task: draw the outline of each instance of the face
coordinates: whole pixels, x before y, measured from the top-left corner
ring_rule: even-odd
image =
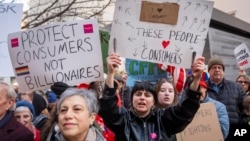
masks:
[[[166,82],[162,84],[160,88],[160,91],[158,93],[158,101],[160,105],[167,108],[168,107],[173,104],[174,98],[175,96],[174,89],[173,85],[167,82]]]
[[[122,74],[122,78],[125,83],[127,80],[127,76],[128,78],[127,72],[125,72]]]
[[[220,65],[214,65],[210,68],[209,73],[211,80],[215,82],[215,83],[219,83],[223,80],[224,76],[224,74],[223,67]]]
[[[65,138],[72,138],[76,137],[83,140],[85,137],[87,133],[90,126],[91,125],[92,125],[95,119],[95,114],[91,114],[89,113],[85,100],[80,96],[76,95],[66,98],[61,104],[58,112],[59,114],[58,119],[59,121],[58,122],[60,130]]]
[[[237,83],[239,83],[242,87],[244,90],[244,91],[248,91],[249,85],[249,84],[245,79],[244,77],[239,77],[237,81]]]
[[[32,117],[30,112],[28,109],[20,112],[15,112],[14,114],[18,122],[19,122],[29,128],[32,123]]]
[[[8,98],[6,88],[5,86],[0,85],[0,108],[1,106],[0,111],[0,120],[4,117],[6,113],[13,105],[15,101],[16,100]]]
[[[133,107],[135,111],[140,117],[144,117],[148,115],[149,114],[152,107],[155,103],[154,99],[153,94],[147,91],[143,90],[139,91],[136,91],[134,95],[133,96],[133,101],[132,99],[133,105]]]

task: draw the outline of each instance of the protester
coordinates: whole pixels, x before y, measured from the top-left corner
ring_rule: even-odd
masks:
[[[156,84],[155,88],[157,95],[157,99],[158,97],[156,107],[159,108],[170,108],[168,107],[173,106],[177,104],[178,102],[178,96],[176,94],[176,90],[174,86],[173,81],[166,79],[162,78],[164,79],[160,79]]]
[[[200,78],[204,68],[204,58],[200,57],[200,58],[196,60],[193,66],[193,71],[194,79],[192,83],[187,91],[187,95],[186,99],[182,103],[171,108],[163,109],[158,109],[154,108],[157,100],[157,96],[155,91],[153,87],[147,82],[136,83],[132,90],[131,94],[132,108],[128,109],[121,107],[117,107],[117,99],[115,93],[117,86],[114,85],[114,77],[116,68],[120,65],[121,60],[117,54],[111,53],[107,59],[108,73],[104,90],[103,96],[100,100],[100,114],[103,118],[106,125],[115,133],[116,141],[127,141],[131,140],[136,141],[153,140],[158,141],[162,140],[167,141],[170,136],[179,132],[183,130],[190,122],[194,116],[199,107],[199,103],[200,93],[196,91],[198,88]]]
[[[58,121],[56,110],[57,101],[59,100],[63,92],[70,87],[69,85],[63,82],[56,82],[52,85],[51,86],[51,93],[52,91],[55,95],[56,93],[56,98],[57,100],[55,106],[53,106],[50,110],[50,117],[46,122],[43,128],[42,133],[42,140],[50,141],[54,141],[56,140],[55,136],[56,132],[57,129],[58,131],[58,125],[56,124]],[[54,97],[53,98],[54,100]]]
[[[210,76],[207,82],[207,87],[208,85],[207,91],[208,95],[212,98],[223,103],[226,106],[229,118],[230,125],[230,129],[229,134],[226,140],[229,141],[229,140],[233,140],[234,136],[235,129],[238,128],[240,119],[240,115],[243,109],[242,103],[245,96],[246,95],[244,91],[241,86],[234,82],[226,79],[224,77],[225,69],[223,61],[218,57],[214,57],[209,60],[208,65],[208,71]]]
[[[207,85],[205,81],[200,81],[199,85],[200,87],[201,96],[200,99],[201,103],[205,103],[212,102],[215,106],[219,122],[222,134],[223,134],[223,138],[225,139],[228,135],[229,131],[229,120],[228,113],[226,109],[225,105],[218,101],[211,98],[207,95]]]
[[[32,132],[27,128],[16,120],[16,119],[13,112],[15,109],[15,103],[17,96],[17,95],[12,87],[7,84],[3,82],[0,82],[0,140],[3,141],[33,141],[34,137]]]
[[[70,87],[69,85],[63,82],[56,82],[52,85],[51,86],[51,91],[52,91],[57,95],[57,99],[59,99],[61,95],[66,89]]]
[[[107,141],[114,141],[115,137],[115,135],[104,123],[102,117],[97,114],[96,117],[96,118],[94,123],[97,123],[93,125],[97,126],[97,128],[100,128],[103,135],[106,140]],[[100,81],[94,81],[96,82],[91,82],[88,87],[84,88],[86,89],[93,90],[95,93],[98,99],[101,97],[102,90]]]
[[[241,118],[242,118],[241,121],[241,125],[244,127],[248,127],[246,128],[250,129],[250,96],[248,96],[244,98],[243,103],[243,108],[244,108]]]
[[[48,110],[51,114],[52,109],[56,106],[56,103],[58,99],[57,100],[57,96],[54,92],[50,91],[45,92],[47,93],[48,105]]]
[[[236,78],[236,82],[240,84],[244,90],[247,96],[248,95],[250,94],[250,78],[245,74],[241,74]]]
[[[32,103],[34,107],[35,111],[34,121],[33,122],[35,126],[38,130],[42,131],[43,128],[45,124],[49,117],[49,115],[47,109],[47,104],[45,100],[40,94],[36,93],[36,91],[34,91],[33,94],[33,98]]]
[[[59,131],[57,131],[56,136],[57,140],[60,141],[106,141],[103,137],[101,132],[96,128],[93,125],[94,122],[99,108],[98,105],[98,101],[96,95],[93,91],[89,90],[79,89],[74,88],[70,88],[63,92],[63,93],[57,104],[58,121]]]
[[[174,85],[172,80],[168,78],[167,79],[163,78],[164,79],[160,79],[156,84],[155,88],[157,95],[157,100],[156,107],[162,109],[170,108],[172,106],[176,105],[178,102],[178,97],[176,93],[177,89],[176,91],[175,85]],[[173,135],[168,139],[171,141],[175,141],[177,140],[175,135]]]
[[[18,122],[19,122],[25,126],[33,133],[34,137],[33,136],[34,140],[32,141],[40,141],[41,139],[40,135],[40,131],[37,129],[35,127],[32,122],[33,118],[35,114],[35,111],[33,105],[29,102],[25,100],[21,100],[16,103],[16,108],[14,114]]]
[[[129,109],[131,107],[130,96],[130,91],[131,91],[129,87],[127,85],[127,78],[128,76],[126,71],[118,71],[117,73],[116,71],[115,77],[115,81],[116,79],[118,83],[119,81],[118,92],[118,93],[120,97],[122,106],[124,106],[124,107]]]

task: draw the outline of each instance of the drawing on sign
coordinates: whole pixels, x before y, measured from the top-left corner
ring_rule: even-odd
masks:
[[[65,82],[71,85],[76,85],[83,82],[89,82],[103,79],[102,78],[103,67],[102,63],[99,33],[96,19],[76,22],[60,23],[38,27],[24,31],[10,34],[8,37],[9,45],[9,49],[11,56],[12,62],[17,78],[17,80],[21,87],[22,91],[26,91],[40,89],[45,89],[55,82]],[[95,59],[92,58],[94,55]]]
[[[210,21],[213,8],[213,2],[200,0],[177,0],[179,7],[177,21],[176,25],[164,23],[165,22],[154,22],[146,20],[141,21],[141,11],[142,1],[133,1],[121,0],[116,2],[114,18],[110,39],[117,38],[117,53],[122,57],[139,60],[176,66],[190,68],[192,61],[192,52],[194,51],[198,54],[195,56],[201,56],[203,51]],[[163,0],[162,3],[157,3],[153,1],[146,1],[155,5],[155,7],[151,6],[151,9],[145,9],[144,12],[154,10],[153,12],[159,15],[164,12],[163,5],[160,5],[164,3],[177,4],[175,3],[170,3],[170,0]],[[150,7],[150,6],[144,4],[144,8]],[[112,43],[111,46],[109,51],[112,51]],[[155,16],[153,13],[151,16]]]

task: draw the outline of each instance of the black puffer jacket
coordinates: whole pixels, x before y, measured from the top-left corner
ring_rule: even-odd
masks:
[[[104,94],[102,99],[100,99],[100,114],[103,118],[106,125],[114,132],[116,137],[116,141],[168,141],[168,137],[176,133],[181,131],[190,123],[194,116],[200,105],[199,103],[200,93],[191,90],[187,90],[187,97],[181,104],[174,107],[163,110],[159,110],[155,109],[151,111],[151,112],[147,117],[143,119],[139,117],[131,110],[124,108],[119,108],[117,105],[117,98],[115,95],[115,88],[109,88],[106,86],[104,90]]]
[[[213,86],[210,80],[207,81],[208,87],[207,92],[210,97],[223,103],[226,107],[229,117],[230,125],[235,125],[239,124],[241,111],[243,110],[243,108],[242,104],[243,100],[246,95],[244,91],[240,85],[232,81],[226,80],[225,79],[222,81],[222,85],[221,89],[218,94],[217,94],[215,90],[213,90]]]

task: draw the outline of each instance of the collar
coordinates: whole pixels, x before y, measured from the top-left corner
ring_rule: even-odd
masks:
[[[215,86],[220,87],[223,85],[224,78],[219,84],[217,84],[210,79],[209,78],[209,83],[213,85],[211,86]]]

